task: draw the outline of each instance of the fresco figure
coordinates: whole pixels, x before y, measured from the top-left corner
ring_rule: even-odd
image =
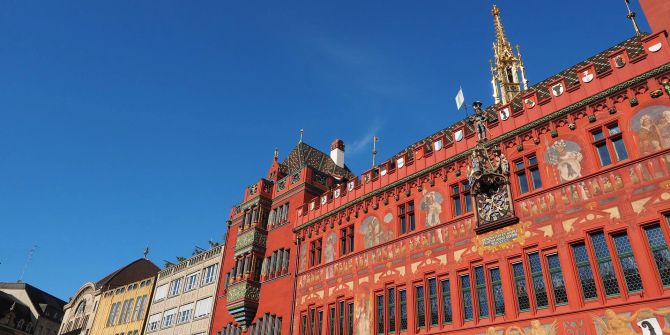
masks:
[[[582,176],[582,170],[581,161],[583,160],[583,156],[581,152],[581,147],[575,142],[567,140],[560,140],[553,143],[548,150],[545,158],[548,163],[555,166],[561,182],[565,182],[574,180]]]
[[[637,133],[638,141],[638,146],[641,154],[648,154],[670,147],[670,106],[655,105],[645,108],[635,114],[630,123],[630,129]]]
[[[306,270],[307,266],[307,245],[308,244],[304,243],[301,245],[300,252],[300,257],[299,270],[302,271]]]
[[[365,248],[369,248],[388,241],[393,237],[392,231],[388,230],[384,226],[376,216],[368,216],[362,223],[359,230],[360,233],[363,234],[363,243]]]
[[[640,121],[640,128],[638,132],[639,138],[639,144],[640,150],[642,154],[647,154],[655,152],[661,149],[661,141],[660,134],[650,115],[646,114],[641,116]]]
[[[631,322],[634,322],[637,318],[638,311],[634,313],[629,317],[622,316],[617,314],[611,309],[606,309],[604,318],[594,316],[594,321],[600,328],[603,335],[637,335],[630,326]]]
[[[327,235],[324,250],[324,258],[326,265],[334,261],[335,253],[335,248],[337,237],[335,232],[331,232],[331,233]],[[334,276],[332,264],[326,268],[326,278],[331,278]]]
[[[370,316],[371,311],[370,306],[371,305],[369,287],[366,285],[362,285],[354,305],[356,310],[355,314],[356,334],[371,334],[371,314]]]
[[[424,191],[424,195],[421,200],[420,205],[421,209],[426,212],[426,219],[425,223],[426,227],[432,227],[440,223],[440,215],[442,211],[441,203],[443,202],[443,198],[441,194],[435,191],[429,192]]]

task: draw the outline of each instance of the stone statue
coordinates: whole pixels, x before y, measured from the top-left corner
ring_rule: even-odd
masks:
[[[485,141],[487,138],[487,134],[488,130],[486,124],[487,119],[481,107],[482,103],[480,101],[476,101],[472,104],[475,110],[474,123],[478,138],[478,141]]]

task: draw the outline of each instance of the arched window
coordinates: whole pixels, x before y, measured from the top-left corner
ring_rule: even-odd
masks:
[[[75,312],[75,316],[80,316],[84,314],[85,308],[85,304],[86,306],[85,300],[82,300],[77,306]]]

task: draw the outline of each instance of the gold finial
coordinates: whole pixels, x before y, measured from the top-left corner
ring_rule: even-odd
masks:
[[[493,16],[499,16],[500,12],[499,8],[494,4],[492,8],[492,11],[491,12]]]

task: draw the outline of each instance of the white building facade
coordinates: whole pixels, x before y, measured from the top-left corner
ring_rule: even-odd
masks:
[[[154,293],[149,309],[149,314],[145,328],[145,334],[160,335],[203,335],[208,334],[211,322],[212,310],[216,293],[221,259],[224,246],[220,245],[199,254],[176,265],[167,268],[159,272]]]

